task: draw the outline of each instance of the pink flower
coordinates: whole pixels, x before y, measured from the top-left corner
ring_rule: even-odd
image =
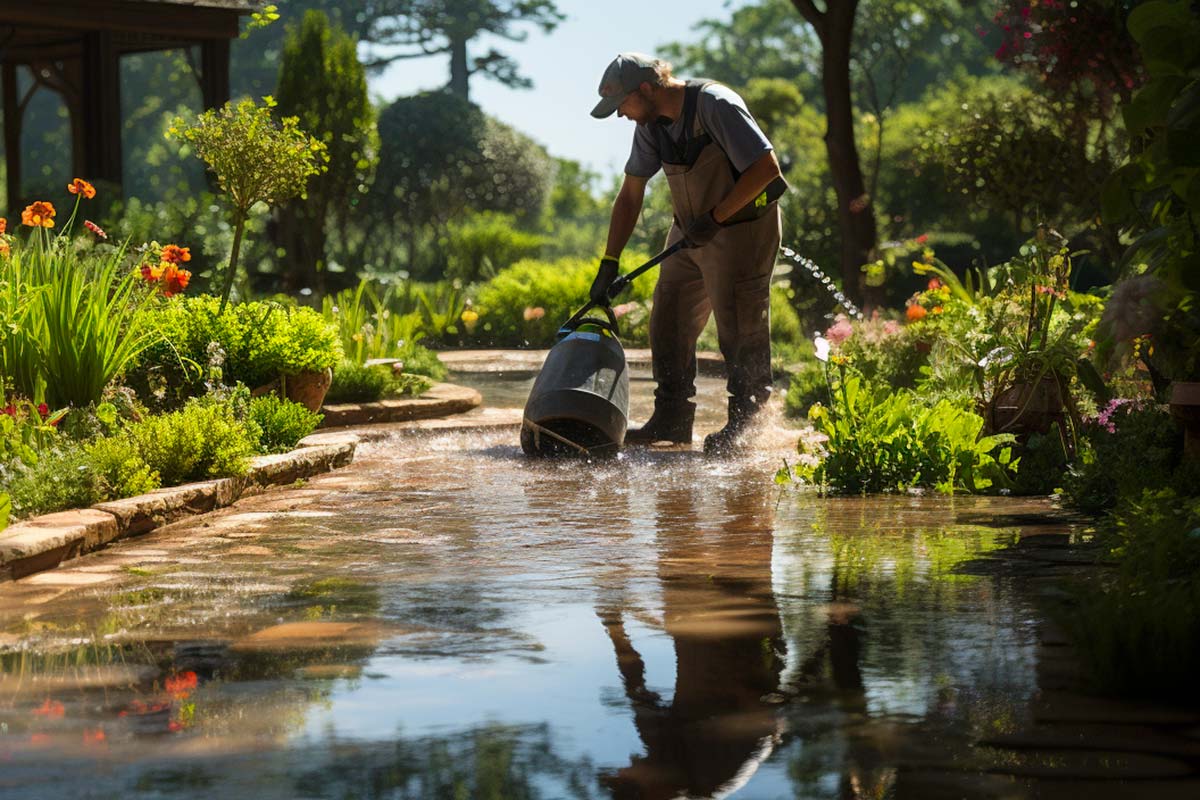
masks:
[[[834,324],[826,331],[825,336],[834,346],[838,345],[850,338],[854,332],[853,328],[848,318],[844,315],[839,314],[836,319]]]
[[[894,335],[900,332],[901,326],[894,320],[886,320],[883,326],[883,331],[885,335]]]
[[[636,302],[630,302],[622,304],[613,307],[613,312],[616,317],[619,318],[633,311],[638,307]]]
[[[545,310],[541,307],[525,307],[523,314],[524,320],[528,322],[541,319],[545,316]]]

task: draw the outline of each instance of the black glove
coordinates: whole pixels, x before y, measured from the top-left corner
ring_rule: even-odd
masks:
[[[605,256],[600,263],[596,277],[593,282],[589,294],[591,301],[598,305],[609,305],[608,289],[617,278],[619,269],[619,263],[617,259],[610,256]]]
[[[688,247],[700,247],[711,241],[723,226],[714,219],[712,210],[695,219],[684,232],[683,237]]]

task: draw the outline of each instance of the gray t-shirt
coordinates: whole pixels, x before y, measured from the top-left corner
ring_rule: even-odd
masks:
[[[741,97],[728,87],[711,82],[701,90],[697,102],[697,114],[701,126],[725,152],[739,173],[743,172],[752,164],[773,148],[750,113]],[[630,158],[625,167],[625,173],[637,177],[650,178],[662,168],[656,134],[651,124],[636,124]],[[671,137],[678,140],[683,132],[682,115],[667,128]]]

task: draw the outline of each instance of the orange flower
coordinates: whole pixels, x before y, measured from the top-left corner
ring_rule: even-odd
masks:
[[[927,314],[926,308],[918,304],[912,304],[907,307],[906,314],[906,319],[910,322],[914,322],[922,320]]]
[[[171,297],[184,291],[190,282],[191,272],[187,270],[179,269],[173,264],[165,263],[159,266],[163,266],[162,281],[164,296]]]
[[[22,213],[22,223],[26,226],[52,228],[55,224],[54,219],[56,212],[52,203],[45,201],[36,201],[24,209]]]
[[[78,195],[82,194],[87,199],[93,199],[96,193],[94,186],[85,180],[80,178],[76,178],[67,186],[67,190],[72,194]]]
[[[186,247],[182,247],[172,244],[168,244],[163,247],[161,257],[163,262],[178,264],[187,262],[191,260],[190,248]]]
[[[942,306],[935,306],[931,311],[934,315],[938,315],[943,313],[944,309]]]
[[[7,222],[6,218],[0,216],[0,234],[6,233]]]
[[[162,279],[164,268],[162,263],[156,265],[148,263],[144,263],[141,267],[141,274],[144,280],[150,283],[157,283]]]
[[[0,257],[5,257],[9,256],[11,252],[10,246],[7,241],[0,240]]]

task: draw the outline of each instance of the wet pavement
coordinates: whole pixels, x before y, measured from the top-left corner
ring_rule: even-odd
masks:
[[[617,460],[593,464],[524,459],[513,431],[397,435],[361,446],[353,467],[131,540],[52,571],[0,586],[0,797],[451,798],[876,798],[1193,797],[1200,738],[1200,718],[1186,711],[1100,703],[1077,696],[1069,649],[1045,618],[1038,598],[1081,561],[1069,545],[1079,534],[1044,500],[915,497],[828,499],[772,482],[798,432],[773,424],[752,455],[720,462],[690,451],[629,451]],[[528,381],[470,378],[491,405],[522,405]],[[720,381],[702,381],[701,433],[719,426]],[[649,383],[635,380],[635,418],[646,413]]]

